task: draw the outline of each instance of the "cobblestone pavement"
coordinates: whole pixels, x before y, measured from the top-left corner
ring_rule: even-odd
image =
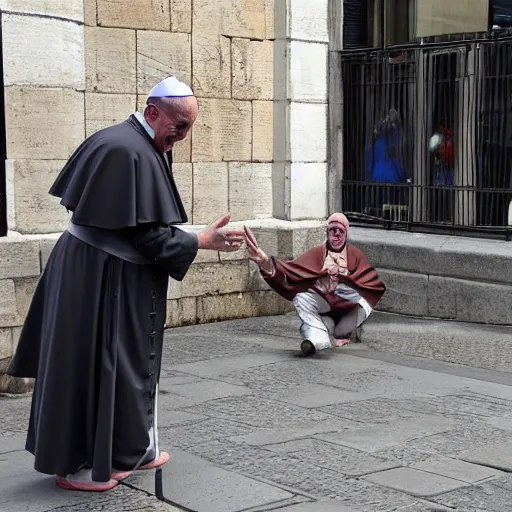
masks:
[[[307,360],[300,355],[296,319],[292,316],[253,319],[176,329],[167,332],[159,405],[159,435],[162,448],[171,451],[172,461],[163,470],[164,495],[173,502],[196,512],[340,512],[429,511],[506,512],[512,507],[512,374],[478,371],[444,363],[379,354],[357,345],[334,349]],[[22,450],[30,398],[0,398],[0,512],[177,511],[173,506],[156,499],[154,474],[138,473],[110,493],[94,495],[59,491],[51,478],[39,475],[32,470],[32,457]]]

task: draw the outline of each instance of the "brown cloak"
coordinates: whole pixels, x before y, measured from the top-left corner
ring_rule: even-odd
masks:
[[[271,277],[263,275],[269,285],[280,295],[284,298],[291,301],[297,293],[303,292],[314,287],[318,278],[327,275],[327,271],[322,269],[327,253],[327,247],[325,243],[307,251],[293,261],[285,262],[276,258],[272,258],[276,273]],[[374,267],[370,266],[364,254],[357,248],[347,243],[347,261],[348,275],[339,277],[339,281],[344,282],[356,290],[374,308],[380,300],[386,289],[385,285],[380,279]],[[344,313],[357,305],[340,298],[333,294],[324,294],[316,290],[329,304],[334,313]]]

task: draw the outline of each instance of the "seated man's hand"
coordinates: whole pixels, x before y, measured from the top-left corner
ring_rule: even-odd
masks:
[[[215,250],[225,252],[233,252],[239,250],[245,238],[245,234],[243,229],[223,229],[229,222],[231,218],[231,214],[227,214],[211,224],[198,234],[199,249]]]
[[[254,262],[265,272],[269,274],[273,272],[273,266],[272,262],[265,252],[260,248],[254,235],[249,228],[244,226],[246,241],[247,246],[249,255],[249,259]]]

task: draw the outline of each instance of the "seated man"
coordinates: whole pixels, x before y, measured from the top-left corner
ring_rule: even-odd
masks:
[[[347,242],[349,224],[347,219],[342,213],[335,213],[328,219],[327,242],[309,250],[293,261],[287,262],[266,255],[260,248],[252,232],[246,227],[246,241],[249,252],[249,258],[258,265],[265,280],[276,292],[286,299],[292,301],[302,323],[300,330],[303,341],[301,345],[302,352],[308,356],[320,350],[334,346],[341,346],[349,342],[351,334],[366,320],[385,292],[385,287],[374,268],[370,266],[362,252]]]

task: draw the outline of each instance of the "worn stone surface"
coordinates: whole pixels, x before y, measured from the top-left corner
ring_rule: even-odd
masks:
[[[501,475],[500,471],[482,465],[467,463],[462,460],[445,458],[443,459],[420,462],[412,466],[415,469],[421,470],[430,473],[443,476],[472,484]]]
[[[290,78],[289,100],[298,101],[327,102],[327,44],[317,43],[311,43],[299,41],[290,41],[289,46]]]
[[[189,222],[191,222],[193,217],[193,177],[192,164],[188,163],[173,163],[172,168],[172,172],[181,198],[186,212],[189,218]]]
[[[197,319],[196,299],[193,297],[188,298],[182,298],[174,300],[169,300],[167,306],[167,317],[166,321],[167,327],[172,327],[180,325],[190,325],[196,323]]]
[[[273,119],[274,103],[270,101],[253,101],[252,106],[252,161],[269,162],[273,161]]]
[[[318,466],[351,477],[360,477],[371,473],[375,473],[391,469],[397,467],[397,464],[385,459],[373,456],[367,453],[314,439],[303,439],[301,440],[290,441],[279,445],[272,445],[266,446],[266,449],[272,449],[281,448],[282,452],[286,453],[313,463]]]
[[[192,0],[170,0],[171,18],[171,30],[174,32],[192,33]]]
[[[16,306],[15,285],[13,279],[2,279],[0,282],[0,317],[11,316],[16,314]]]
[[[425,361],[395,358],[390,363],[369,357],[361,345],[327,351],[307,359],[300,356],[296,316],[280,316],[170,329],[165,334],[159,402],[159,435],[161,447],[171,452],[171,460],[163,470],[165,495],[174,502],[201,512],[215,510],[231,512],[266,512],[270,510],[382,512],[401,510],[413,512],[443,511],[450,507],[470,511],[503,512],[512,506],[512,480],[509,474],[490,468],[487,464],[508,468],[512,431],[498,428],[487,420],[510,421],[511,386],[488,381],[495,375],[481,371],[470,374],[464,368]],[[83,494],[59,492],[52,478],[33,473],[33,457],[23,451],[30,397],[0,400],[2,419],[0,427],[0,502],[16,512],[82,511],[85,507]],[[139,472],[113,492],[87,498],[87,510],[123,511],[128,509],[159,510],[153,498],[155,481],[153,473]],[[144,502],[139,500],[139,495],[126,493],[144,492]],[[473,463],[462,460],[471,457],[479,458]],[[331,400],[345,400],[328,406]],[[410,495],[430,496],[422,499]]]
[[[432,501],[448,507],[452,510],[496,512],[500,512],[508,510],[512,507],[512,495],[510,489],[504,488],[499,484],[504,480],[496,480],[491,482],[485,483],[474,487],[464,488],[432,498]],[[505,482],[510,483],[510,477],[506,477]]]
[[[4,14],[2,20],[4,82],[6,86],[57,87],[61,88],[84,89],[84,48],[83,27],[75,23],[35,16],[23,16]]]
[[[173,163],[191,163],[191,144],[192,138],[190,134],[185,140],[181,141],[174,146]]]
[[[164,471],[165,486],[176,501],[198,511],[214,510],[218,512],[235,512],[244,508],[267,505],[293,497],[292,493],[217,467],[212,464],[206,464],[202,459],[177,451],[174,455],[176,464]],[[151,492],[154,484],[151,478],[140,473],[128,480],[129,484]],[[203,493],[197,493],[198,488],[203,489]]]
[[[396,354],[417,356],[475,367],[508,372],[512,364],[512,355],[510,351],[511,327],[488,326],[455,322],[425,320],[378,313],[371,316],[364,328],[363,335],[363,341],[376,350]]]
[[[122,93],[133,94],[137,93],[136,58],[136,30],[110,29],[95,27],[85,27],[85,50],[86,90],[91,92]],[[118,3],[122,7],[124,4]]]
[[[40,254],[41,272],[45,268],[49,257],[55,245],[60,237],[60,234],[54,234],[39,241],[40,250]]]
[[[31,302],[38,281],[38,277],[29,277],[27,278],[19,278],[14,280],[14,303],[11,303],[11,311],[12,312],[0,315],[0,327],[15,327],[23,325],[24,320]]]
[[[230,39],[218,34],[205,34],[194,31],[192,37],[192,61],[193,65],[192,86],[196,97],[231,98],[231,44]]]
[[[192,162],[200,162],[250,161],[252,153],[252,107],[250,101],[225,100],[201,98],[199,102],[200,112],[194,127],[192,137]]]
[[[4,360],[12,356],[12,332],[11,328],[0,328],[0,359]]]
[[[5,90],[6,102],[6,130],[8,159],[67,159],[76,148],[83,140],[85,135],[84,116],[84,97],[83,93],[67,90],[26,89],[10,87]],[[43,131],[40,126],[45,126]]]
[[[10,239],[9,237],[4,237],[0,239],[0,279],[11,279],[38,276],[40,271],[39,250],[39,245],[37,241],[22,241]]]
[[[368,481],[417,496],[424,497],[430,497],[454,490],[468,485],[463,482],[457,480],[434,474],[409,468],[397,468],[386,471],[373,474],[366,477]]]
[[[249,286],[249,274],[247,261],[237,262],[195,264],[190,269],[182,283],[182,297],[199,296],[214,294],[226,294],[238,292],[248,291]]]
[[[48,192],[60,172],[65,164],[64,160],[20,160],[14,160],[13,172],[15,219],[15,229],[19,232],[27,234],[36,233],[51,233],[63,231],[70,220],[65,208],[60,205],[60,199],[50,196]]]
[[[272,165],[263,163],[229,163],[229,210],[232,214],[232,221],[266,218],[272,217]]]
[[[137,31],[137,93],[147,95],[154,85],[171,73],[175,75],[182,81],[190,85],[191,81],[191,35],[182,33],[169,33],[171,32],[145,31]]]
[[[246,39],[241,39],[233,38],[232,43],[232,97],[236,99],[247,100],[272,100],[274,96],[273,91],[274,57],[273,50],[273,43],[270,41],[253,41]]]
[[[220,162],[218,163],[193,163],[193,224],[208,224],[216,219],[221,215],[228,212],[228,164]]]
[[[274,25],[275,25],[274,2],[274,0],[265,0],[265,38],[269,40],[273,40],[275,36]]]
[[[115,94],[85,93],[86,136],[89,136],[95,132],[102,129],[124,121],[136,110],[136,95],[130,94]]]
[[[263,316],[271,314],[282,314],[291,310],[290,303],[285,301],[279,297],[273,292],[257,292],[241,293],[218,296],[206,297],[202,297],[198,299],[198,315],[201,322],[208,322],[255,316]]]
[[[313,104],[292,102],[290,105],[290,137],[289,160],[296,162],[322,162],[326,161],[327,155],[327,138],[326,131],[327,127],[326,123],[327,107],[325,104]]]
[[[83,0],[53,0],[50,2],[47,0],[1,0],[0,7],[3,11],[7,11],[28,14],[35,14],[51,16],[78,21],[83,21],[84,14],[83,9]]]
[[[290,218],[293,220],[316,219],[324,219],[327,215],[327,165],[324,163],[292,163],[290,167],[291,187],[290,199],[291,197]]]
[[[208,0],[194,0],[193,21],[193,32],[199,32],[205,34],[222,34],[223,36],[236,37],[261,40],[265,39],[266,31],[266,23],[265,0],[219,0],[215,2]]]
[[[512,448],[509,442],[503,443],[494,443],[489,439],[489,443],[481,447],[464,451],[458,455],[461,459],[472,463],[495,468],[503,470],[508,472],[512,472]]]
[[[104,27],[112,27],[170,31],[170,21],[169,0],[142,0],[128,4],[114,0],[97,0],[98,24]]]
[[[313,2],[306,0],[291,0],[290,3],[291,16],[290,33],[291,38],[299,40],[329,42],[328,25],[328,0],[314,0]]]
[[[428,276],[421,274],[416,274],[384,269],[378,269],[379,275],[386,285],[387,290],[379,304],[380,310],[415,316],[428,316],[428,289],[429,283]]]
[[[83,3],[83,10],[84,24],[87,26],[97,26],[97,0],[83,0],[79,3]]]

